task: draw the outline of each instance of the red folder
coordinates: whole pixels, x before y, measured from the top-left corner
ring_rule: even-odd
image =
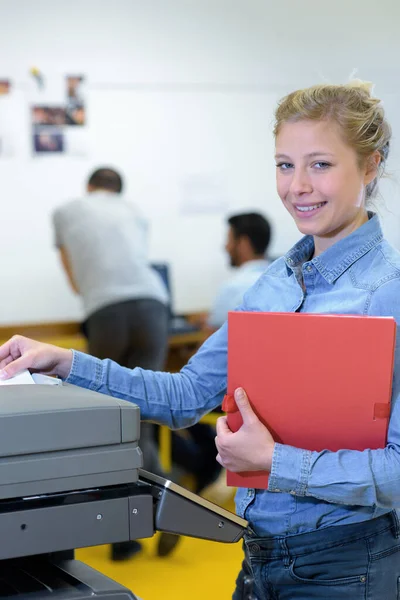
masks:
[[[382,448],[386,445],[392,385],[396,324],[392,317],[379,317],[286,313],[230,312],[228,318],[228,385],[223,407],[227,413],[228,425],[232,431],[237,431],[243,423],[233,397],[234,390],[239,387],[244,388],[257,415],[268,428],[276,441],[299,448],[317,451],[347,449],[360,450]],[[231,486],[267,489],[268,485],[268,473],[251,471],[243,473],[227,472],[227,484]]]

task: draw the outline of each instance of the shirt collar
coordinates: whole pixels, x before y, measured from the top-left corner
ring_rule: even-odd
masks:
[[[87,195],[88,198],[96,199],[99,198],[111,198],[109,197],[115,198],[119,198],[123,195],[112,191],[104,190],[96,190],[92,192],[89,192]]]
[[[328,283],[332,283],[360,258],[382,241],[383,235],[378,217],[373,212],[368,212],[368,221],[353,232],[333,245],[311,261]],[[304,236],[285,256],[285,261],[287,265],[291,270],[295,267],[309,260],[314,250],[314,244],[312,236]]]

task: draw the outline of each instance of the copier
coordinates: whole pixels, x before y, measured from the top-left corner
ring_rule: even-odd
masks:
[[[240,541],[246,529],[247,521],[199,497],[170,481],[142,470],[142,456],[139,445],[140,431],[140,413],[138,405],[64,383],[59,385],[3,385],[0,390],[0,597],[27,600],[50,598],[66,600],[107,599],[136,599],[134,593],[73,558],[73,549],[149,537],[158,530],[188,536],[229,543]]]

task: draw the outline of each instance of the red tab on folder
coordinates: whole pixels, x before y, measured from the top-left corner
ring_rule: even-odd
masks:
[[[396,324],[394,318],[344,315],[320,315],[301,313],[284,313],[230,312],[228,318],[228,389],[224,408],[227,413],[228,426],[235,432],[242,426],[241,413],[235,409],[233,394],[236,388],[243,386],[258,417],[270,429],[275,441],[300,448],[318,451],[348,449],[358,450],[382,448],[386,445],[392,385]],[[268,474],[261,472],[227,473],[227,484],[233,486],[267,489],[268,485]]]
[[[233,395],[229,394],[226,394],[223,399],[222,406],[222,410],[227,413],[233,413],[238,411],[238,406],[237,408],[236,402]]]

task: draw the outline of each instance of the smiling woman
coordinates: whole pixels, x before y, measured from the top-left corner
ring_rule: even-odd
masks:
[[[233,598],[267,600],[274,598],[364,600],[368,597],[398,600],[400,575],[400,530],[396,509],[400,504],[400,336],[397,336],[392,391],[392,407],[386,447],[360,452],[344,448],[336,452],[308,450],[279,443],[254,412],[244,389],[235,390],[235,400],[244,422],[238,432],[232,432],[225,417],[218,418],[216,443],[219,463],[233,472],[264,470],[269,476],[268,490],[238,488],[236,499],[237,512],[248,520],[251,527],[245,537],[246,556]],[[367,87],[358,85],[320,86],[295,92],[282,100],[276,114],[277,183],[279,195],[304,236],[287,254],[271,264],[245,295],[239,310],[257,312],[287,312],[394,317],[400,326],[400,254],[384,239],[377,215],[367,211],[367,202],[374,192],[389,150],[390,130],[378,99],[372,98]],[[17,336],[0,347],[0,377],[8,378],[23,367],[56,374],[70,382],[138,403],[142,418],[176,428],[187,427],[221,404],[227,388],[227,348],[228,328],[226,324],[211,336],[178,374],[138,369],[124,369],[109,360],[102,361],[81,353],[62,350]],[[313,351],[325,352],[323,347],[315,349],[307,338],[295,350],[309,355],[309,379],[313,379]],[[264,376],[266,403],[278,402],[269,389],[268,364]],[[281,377],[291,377],[287,364],[283,364]],[[341,372],[336,373],[343,387],[348,385]],[[327,400],[320,386],[321,406]]]

